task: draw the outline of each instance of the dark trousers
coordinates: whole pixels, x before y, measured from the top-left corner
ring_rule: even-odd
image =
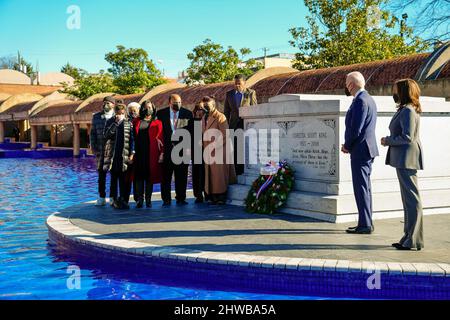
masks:
[[[149,178],[147,177],[135,177],[134,182],[134,193],[135,201],[137,202],[141,201],[142,203],[144,200],[144,193],[145,195],[145,201],[150,204],[153,190],[153,183],[151,183]]]
[[[372,201],[371,178],[372,166],[374,159],[366,160],[356,159],[352,159],[351,164],[353,184],[354,193],[356,202],[359,214],[359,218],[358,227],[369,227],[369,228],[373,226],[372,218],[372,214],[373,208]]]
[[[234,137],[233,143],[234,155],[234,162],[236,175],[242,175],[244,172],[243,155],[244,151],[242,149],[241,152],[241,159],[238,159],[238,147],[239,145],[238,141],[238,137]],[[241,165],[239,162],[239,161],[242,163]]]
[[[132,164],[129,164],[128,167],[127,171],[125,175],[125,191],[124,198],[123,198],[126,203],[128,203],[130,198],[131,191],[133,183],[133,173],[134,169]]]
[[[123,200],[127,203],[128,203],[130,198],[132,186],[132,182],[133,183],[131,179],[126,178],[124,184],[125,182],[125,189],[123,197]]]
[[[124,172],[111,171],[110,195],[110,198],[117,200],[118,198],[118,185],[119,187],[119,192],[120,198],[124,199],[126,193],[125,174]]]
[[[198,199],[204,199],[205,178],[204,168],[204,164],[193,164],[192,167],[192,180],[194,196]]]
[[[175,175],[175,183],[176,201],[184,201],[186,198],[186,194],[188,175],[188,165],[186,164],[175,165],[172,161],[166,160],[163,164],[163,180],[161,184],[161,192],[162,200],[167,203],[171,201],[171,188],[172,176]]]
[[[404,211],[404,235],[399,243],[403,246],[409,248],[424,248],[423,221],[423,212],[420,194],[418,188],[417,170],[407,169],[397,169],[397,175],[400,183],[400,187]]]
[[[99,170],[98,171],[98,193],[100,198],[106,198],[106,182],[107,172],[101,169]]]

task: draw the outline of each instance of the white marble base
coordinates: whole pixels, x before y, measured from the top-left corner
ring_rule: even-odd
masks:
[[[344,223],[358,221],[358,213],[353,195],[328,195],[316,193],[294,191],[290,193],[288,201],[285,207],[281,208],[278,212],[308,217],[334,223]],[[373,220],[395,218],[403,216],[403,210],[400,192],[373,193],[374,207]],[[421,192],[425,215],[438,214],[450,214],[450,189],[442,189],[440,190],[427,190]],[[245,185],[232,185],[229,189],[229,198],[232,205],[244,206],[244,202],[250,187]]]

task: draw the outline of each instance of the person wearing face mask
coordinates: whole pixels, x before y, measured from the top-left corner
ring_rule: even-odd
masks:
[[[235,88],[226,93],[226,96],[224,104],[224,114],[229,124],[229,129],[235,130],[244,129],[244,124],[243,119],[239,117],[239,109],[243,107],[249,107],[247,106],[257,105],[257,99],[255,90],[250,89],[246,87],[246,80],[244,75],[239,74],[234,77],[234,84]],[[239,145],[236,137],[233,142],[234,146],[234,161],[236,174],[241,175],[244,173],[243,152],[241,158],[238,160],[238,150],[237,146]]]
[[[190,122],[189,127],[189,131],[191,135],[192,139],[191,147],[192,153],[191,152],[192,172],[192,180],[193,192],[196,199],[194,203],[203,203],[205,199],[204,188],[205,177],[204,176],[203,148],[202,135],[195,135],[196,128],[200,130],[201,134],[202,126],[202,120],[206,113],[206,111],[202,102],[196,104],[192,112],[193,118]],[[201,156],[196,157],[196,153]]]
[[[124,202],[128,204],[130,196],[134,178],[134,163],[129,163],[125,177],[125,190]],[[134,119],[138,118],[139,114],[140,104],[136,102],[132,102],[127,105],[127,116],[129,121],[133,123]]]
[[[139,111],[141,106],[139,103],[135,102],[132,102],[127,105],[127,114],[129,121],[133,122],[133,120],[139,117]]]
[[[423,159],[423,150],[420,138],[420,115],[422,112],[420,101],[420,89],[417,83],[411,79],[404,79],[396,82],[393,87],[393,97],[398,109],[389,126],[390,135],[381,139],[381,145],[389,147],[386,160],[386,164],[396,168],[398,178],[401,192],[404,211],[404,234],[401,240],[397,243],[391,245],[398,250],[408,250],[415,249],[419,251],[424,247],[423,222],[423,214],[422,203],[418,185],[417,170],[424,170]]]
[[[161,183],[162,177],[162,162],[164,154],[163,135],[162,122],[156,119],[156,109],[150,101],[145,101],[140,108],[139,117],[133,121],[135,144],[135,156],[134,161],[135,165],[134,178],[134,195],[137,208],[143,208],[144,196],[145,195],[146,208],[152,207],[151,200],[154,184]]]
[[[216,109],[216,103],[214,98],[207,96],[202,99],[204,108],[206,112],[204,116],[202,129],[203,133],[203,141],[205,169],[205,192],[208,197],[209,203],[215,205],[225,205],[227,196],[228,185],[236,182],[235,166],[230,161],[234,155],[227,154],[227,151],[232,149],[226,145],[232,143],[231,139],[227,139],[227,130],[229,127],[225,115]],[[221,132],[221,140],[214,136],[212,137],[208,135],[216,132]],[[214,159],[221,154],[222,159]]]
[[[348,229],[346,233],[355,234],[371,234],[374,230],[372,218],[373,206],[372,208],[371,174],[373,161],[379,154],[375,135],[377,116],[377,107],[375,101],[365,89],[365,80],[363,75],[359,72],[353,72],[347,75],[345,92],[349,96],[354,96],[353,101],[346,115],[345,124],[345,142],[341,149],[343,153],[350,154],[353,186],[359,217],[357,226]]]
[[[105,126],[104,139],[106,140],[105,147],[104,165],[103,168],[106,171],[110,171],[111,175],[110,196],[112,200],[112,206],[116,209],[129,209],[129,205],[125,202],[126,194],[125,176],[129,164],[133,162],[134,154],[134,146],[133,127],[131,121],[130,123],[126,116],[126,106],[123,104],[117,104],[115,107],[115,116],[107,121]],[[118,184],[120,189],[118,198],[117,190]]]
[[[103,136],[106,122],[114,116],[114,112],[115,100],[113,96],[108,96],[103,99],[103,104],[102,111],[97,113],[93,115],[92,123],[90,133],[90,147],[93,153],[96,157],[97,166],[98,174],[98,198],[95,206],[104,206],[106,203],[106,180],[107,172],[103,170],[104,160],[104,153],[105,141]]]
[[[163,175],[161,186],[161,194],[163,202],[163,206],[166,207],[171,205],[171,186],[172,176],[175,175],[175,189],[177,205],[186,205],[186,194],[188,175],[188,169],[189,163],[175,164],[172,158],[179,155],[172,155],[172,150],[179,142],[172,141],[173,134],[178,130],[188,130],[189,122],[192,118],[192,112],[182,106],[182,102],[181,97],[177,94],[172,94],[169,98],[169,102],[170,106],[159,110],[157,113],[157,118],[161,121],[163,126],[164,148]]]

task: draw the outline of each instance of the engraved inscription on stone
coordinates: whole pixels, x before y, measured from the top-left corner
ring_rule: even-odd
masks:
[[[295,169],[297,178],[316,179],[328,179],[336,177],[336,161],[337,157],[336,136],[335,130],[336,124],[334,119],[328,119],[306,118],[297,121],[295,125],[289,129],[285,137],[281,138],[280,144],[281,150],[281,159],[287,159]]]

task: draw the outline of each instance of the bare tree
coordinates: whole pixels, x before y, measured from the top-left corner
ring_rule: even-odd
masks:
[[[14,68],[17,63],[17,59],[15,56],[11,55],[9,56],[4,56],[0,57],[0,69],[14,69]]]
[[[393,0],[392,8],[401,15],[403,13],[407,10],[413,9],[415,13],[411,18],[412,20],[412,26],[416,34],[429,41],[434,43],[439,42],[445,42],[450,40],[450,0]]]

